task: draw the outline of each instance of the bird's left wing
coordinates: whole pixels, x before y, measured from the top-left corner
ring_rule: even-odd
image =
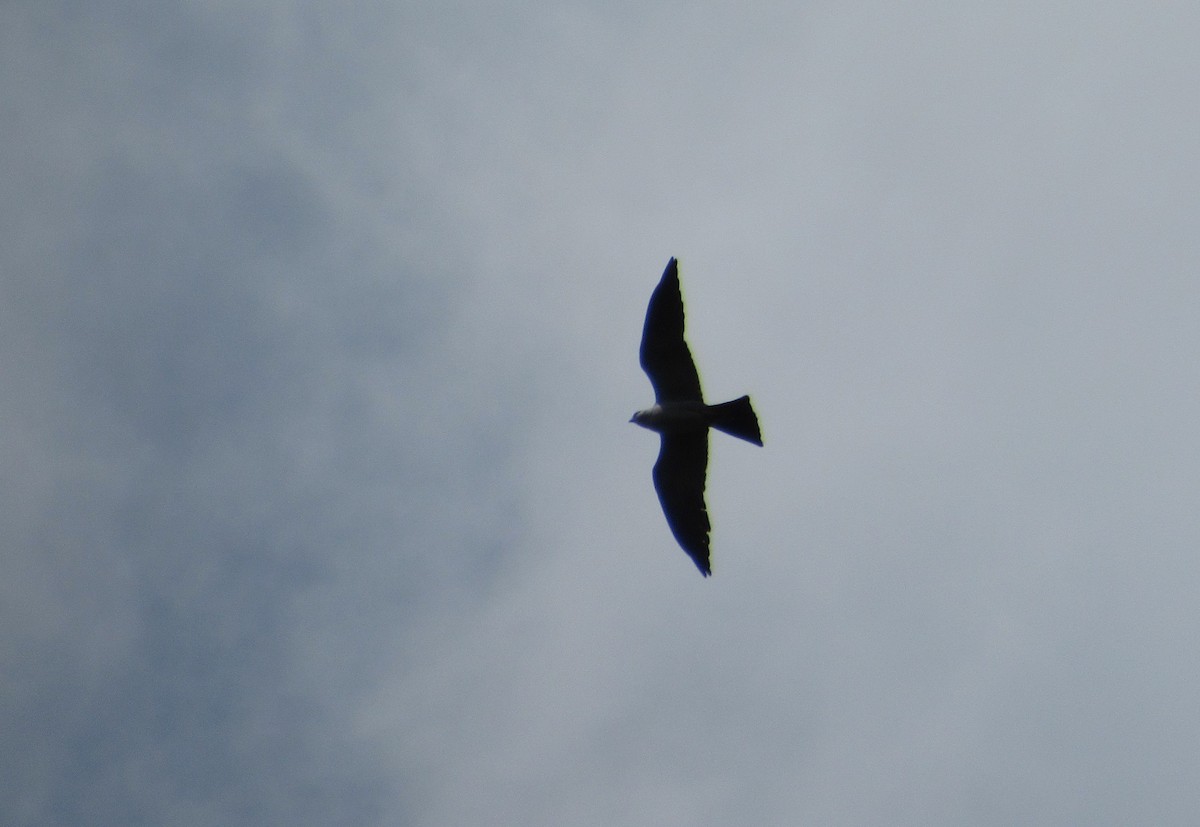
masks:
[[[679,282],[677,260],[671,258],[649,302],[640,350],[640,363],[654,387],[657,402],[672,401],[703,401],[698,373],[684,337],[684,311]]]

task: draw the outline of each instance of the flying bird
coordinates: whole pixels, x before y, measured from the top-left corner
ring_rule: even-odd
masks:
[[[671,258],[649,302],[640,349],[640,362],[655,391],[656,405],[635,413],[630,422],[660,433],[660,452],[653,470],[653,481],[667,522],[675,538],[706,578],[711,574],[709,534],[711,527],[704,499],[709,427],[762,446],[758,421],[748,396],[716,405],[704,404],[698,374],[684,336],[684,312],[676,259]]]

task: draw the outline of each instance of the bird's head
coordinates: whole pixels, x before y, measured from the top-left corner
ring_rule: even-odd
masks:
[[[654,427],[655,415],[660,411],[657,405],[649,409],[641,410],[634,413],[630,420],[631,423],[637,424],[643,427],[653,429]]]

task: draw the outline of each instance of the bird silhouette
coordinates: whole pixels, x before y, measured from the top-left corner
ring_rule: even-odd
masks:
[[[656,405],[635,413],[630,421],[660,434],[660,453],[653,470],[654,483],[667,523],[677,541],[706,578],[711,574],[709,533],[711,529],[704,498],[708,451],[708,431],[711,427],[760,446],[762,442],[758,421],[748,396],[716,405],[705,405],[696,368],[684,336],[684,312],[676,258],[671,258],[649,302],[640,349],[640,362],[655,391]]]

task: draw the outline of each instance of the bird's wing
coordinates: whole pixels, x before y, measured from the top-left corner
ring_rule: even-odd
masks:
[[[654,387],[657,402],[672,401],[703,401],[698,374],[684,337],[684,311],[679,282],[676,258],[671,258],[650,300],[645,321],[640,351],[640,363]]]
[[[705,481],[708,450],[707,431],[688,433],[662,435],[660,453],[653,470],[653,479],[666,520],[675,538],[705,576],[711,574],[709,540],[710,524],[704,500]]]

